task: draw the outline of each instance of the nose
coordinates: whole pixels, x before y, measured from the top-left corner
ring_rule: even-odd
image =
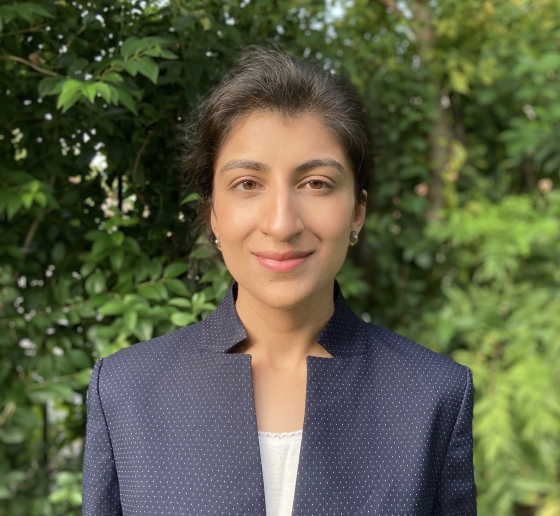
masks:
[[[304,226],[295,194],[288,185],[280,187],[271,188],[268,195],[263,198],[260,216],[261,220],[260,225],[260,231],[280,242],[288,242],[304,230]]]

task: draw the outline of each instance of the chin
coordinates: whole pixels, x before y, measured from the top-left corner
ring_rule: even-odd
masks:
[[[310,301],[315,296],[322,293],[334,284],[334,276],[328,281],[318,278],[302,277],[300,275],[289,278],[282,278],[276,279],[264,278],[260,279],[252,278],[240,278],[237,284],[253,297],[262,303],[271,308],[287,310],[296,308]]]

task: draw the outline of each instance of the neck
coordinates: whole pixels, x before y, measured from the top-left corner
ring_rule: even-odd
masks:
[[[330,319],[334,311],[334,304],[333,300],[334,286],[333,282],[296,306],[288,308],[278,308],[269,306],[256,298],[239,285],[236,303],[236,310],[249,338],[239,347],[238,352],[251,354],[255,358],[280,366],[291,363],[298,359],[303,358],[309,355],[327,357],[332,357],[316,340],[318,334]]]

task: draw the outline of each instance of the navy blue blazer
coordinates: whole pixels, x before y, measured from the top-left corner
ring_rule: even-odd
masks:
[[[215,312],[203,321],[120,351],[96,363],[88,392],[88,416],[83,479],[83,514],[87,516],[142,516],[265,515],[265,503],[252,380],[250,355],[228,353],[247,336],[235,309],[235,284]],[[303,433],[292,516],[433,515],[472,516],[476,514],[475,489],[472,459],[472,416],[473,390],[470,370],[395,333],[367,323],[352,313],[337,285],[334,314],[316,339],[334,358],[307,357],[308,375]]]

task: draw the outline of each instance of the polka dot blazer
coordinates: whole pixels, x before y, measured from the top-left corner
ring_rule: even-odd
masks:
[[[83,516],[197,516],[214,515],[265,516],[265,502],[249,355],[227,353],[247,336],[235,309],[235,284],[215,312],[204,321],[118,352],[96,363],[88,392],[88,415],[83,484]],[[334,358],[307,357],[308,375],[303,435],[292,516],[423,515],[472,516],[476,514],[475,489],[472,459],[472,414],[473,392],[470,370],[397,334],[365,322],[353,314],[336,285],[335,313],[316,339]]]

